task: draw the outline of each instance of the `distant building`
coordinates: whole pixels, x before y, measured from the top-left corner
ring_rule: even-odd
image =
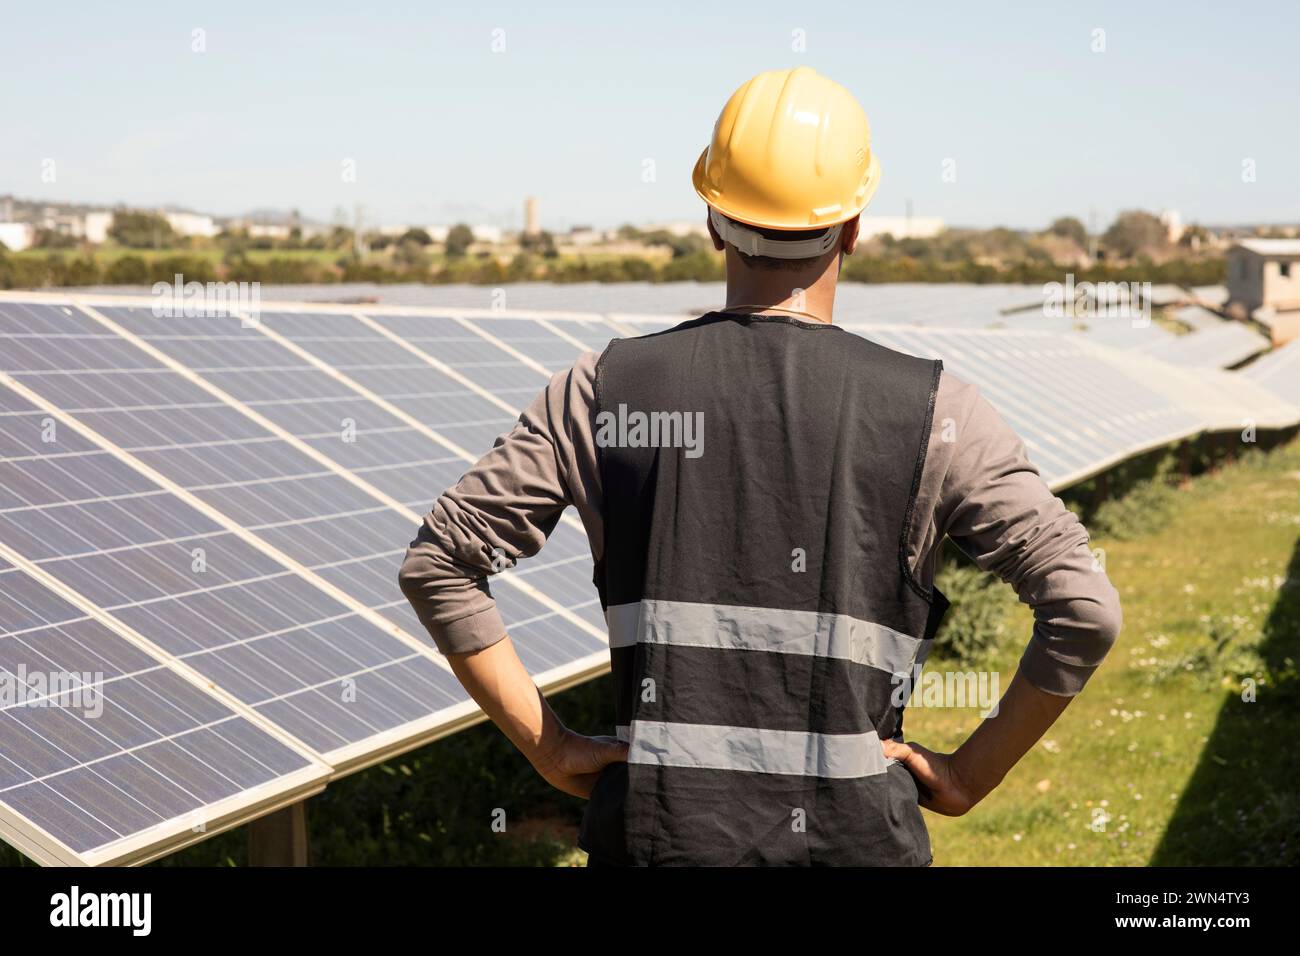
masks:
[[[531,196],[525,199],[524,210],[524,234],[528,236],[535,236],[540,234],[541,230],[539,207],[538,200]]]
[[[573,226],[561,241],[572,246],[593,246],[601,244],[608,238],[605,232],[586,225]]]
[[[1238,317],[1255,319],[1271,329],[1275,345],[1300,336],[1300,239],[1241,239],[1228,250],[1228,295],[1227,310]]]
[[[497,226],[485,225],[475,225],[470,227],[475,241],[480,242],[494,244],[500,243],[503,233],[501,228]]]
[[[247,228],[248,238],[261,238],[275,240],[286,240],[290,238],[292,227],[282,224],[250,223]]]
[[[861,219],[859,233],[860,239],[865,240],[888,234],[895,239],[916,238],[933,238],[947,229],[944,220],[936,217],[898,217],[865,215]]]
[[[108,240],[108,235],[114,220],[114,214],[110,211],[93,211],[85,214],[82,225],[82,234],[86,241],[95,244],[102,244]]]
[[[1176,210],[1165,210],[1159,215],[1160,220],[1165,227],[1168,243],[1177,244],[1185,232],[1185,227],[1182,222],[1180,212]]]
[[[47,207],[43,212],[42,218],[38,223],[40,228],[62,235],[80,239],[84,234],[84,218],[77,213],[60,213],[57,208]]]
[[[35,238],[35,229],[31,224],[19,222],[0,222],[0,244],[10,251],[19,252],[31,247]]]
[[[176,213],[167,213],[163,216],[177,235],[189,237],[213,238],[219,234],[220,230],[211,216],[195,213],[180,212]]]
[[[709,238],[708,229],[704,222],[703,216],[698,220],[664,222],[666,223],[653,223],[638,227],[642,233],[665,232],[675,237],[684,237],[694,235],[704,238]]]

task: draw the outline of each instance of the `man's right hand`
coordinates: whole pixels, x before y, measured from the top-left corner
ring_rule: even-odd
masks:
[[[563,792],[586,799],[590,797],[591,792],[601,772],[608,764],[627,761],[628,745],[614,737],[604,736],[586,737],[564,728],[553,744],[533,759],[533,766],[546,781]]]
[[[882,749],[886,757],[897,760],[909,771],[918,787],[920,805],[934,812],[949,816],[960,816],[968,812],[983,795],[972,793],[959,777],[952,755],[934,752],[915,743],[903,743],[884,739]]]

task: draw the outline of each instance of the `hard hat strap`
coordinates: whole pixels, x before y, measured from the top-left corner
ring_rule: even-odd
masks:
[[[803,259],[819,257],[838,243],[843,224],[837,224],[829,228],[825,236],[800,240],[788,240],[770,239],[754,229],[732,220],[710,207],[710,218],[715,229],[724,241],[736,247],[739,251],[752,256],[763,256],[780,259]]]

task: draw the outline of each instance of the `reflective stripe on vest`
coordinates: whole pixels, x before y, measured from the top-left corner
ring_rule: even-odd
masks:
[[[879,738],[874,731],[858,734],[825,734],[740,727],[645,721],[637,720],[632,726],[628,763],[666,767],[683,767],[834,779],[853,779],[883,774],[895,761],[884,756]]]
[[[726,650],[770,652],[838,659],[870,667],[892,674],[910,676],[914,666],[925,659],[931,643],[881,625],[840,614],[646,599],[638,602],[608,607],[606,614],[611,648],[627,647],[639,642]]]

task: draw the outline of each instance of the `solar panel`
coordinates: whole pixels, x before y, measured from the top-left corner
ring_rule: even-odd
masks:
[[[1190,290],[1195,300],[1211,307],[1220,307],[1227,303],[1228,297],[1228,291],[1225,286],[1219,285],[1217,286],[1204,286],[1194,287]]]
[[[1083,337],[1089,341],[1123,349],[1146,349],[1156,353],[1174,340],[1175,336],[1157,323],[1149,321],[1135,322],[1132,318],[1120,316],[1050,316],[1038,311],[1013,313],[983,327],[992,330],[1023,331],[1048,331]]]
[[[1062,488],[1134,454],[1207,430],[1237,429],[1251,421],[1262,427],[1286,427],[1300,419],[1298,408],[1253,388],[1232,373],[1216,371],[1191,373],[1160,361],[1060,334],[857,327],[853,330],[887,346],[921,356],[943,358],[947,370],[976,385],[1023,439],[1030,456],[1050,486]]]
[[[13,390],[40,386],[54,374],[49,368],[36,376],[5,369],[13,378],[0,396],[0,467],[6,494],[0,501],[0,540],[170,655],[182,661],[340,767],[349,766],[389,737],[420,737],[436,720],[432,712],[466,704],[466,695],[435,655],[401,640],[254,543],[257,536],[242,535],[140,471],[128,454],[116,454],[76,429],[98,415],[81,408],[77,422],[50,415]],[[77,375],[66,371],[58,375],[65,397]],[[122,412],[148,407],[153,401],[124,403]],[[0,313],[13,321],[14,309],[5,304]],[[54,435],[43,449],[38,436]],[[14,365],[7,352],[0,365]],[[100,414],[98,424],[114,426]]]
[[[1216,319],[1187,334],[1172,337],[1170,341],[1144,346],[1142,350],[1172,364],[1192,367],[1227,368],[1269,348],[1270,341],[1242,323]]]
[[[1199,330],[1216,327],[1224,321],[1219,315],[1199,305],[1186,305],[1173,310],[1173,315],[1176,320],[1188,326],[1194,330]]]
[[[0,822],[7,837],[29,856],[43,863],[134,863],[219,830],[257,808],[303,798],[323,786],[328,768],[243,714],[176,667],[156,657],[0,556],[0,678],[6,690],[0,708]]]
[[[432,486],[417,507],[421,512],[504,432],[513,426],[520,409],[539,393],[549,379],[549,370],[534,360],[521,360],[477,332],[473,323],[447,316],[365,315],[272,312],[262,315],[260,327],[344,376],[351,386],[429,433],[452,439],[460,449],[461,465],[454,478]],[[565,567],[565,581],[591,582],[590,549],[579,521],[567,515],[548,541],[545,552],[528,562],[529,579],[515,572],[495,578],[512,587],[493,590],[524,661],[543,670],[574,665],[575,660],[593,661],[607,655],[603,619],[595,593],[585,586],[580,596],[569,589],[562,602],[545,600],[529,580],[554,581],[551,566]],[[582,352],[581,346],[556,338],[569,352],[568,365]]]
[[[293,438],[306,442],[345,474],[361,477],[369,490],[331,485],[323,503],[268,524],[240,501],[238,515],[242,524],[412,635],[423,635],[423,628],[393,584],[395,570],[414,527],[435,496],[452,484],[478,455],[458,443],[485,451],[514,420],[503,420],[502,411],[425,364],[380,337],[377,342],[384,355],[358,343],[375,332],[350,315],[266,315],[257,328],[244,328],[234,317],[182,322],[154,318],[147,309],[105,309],[102,314],[170,357],[187,363],[194,373]],[[595,596],[587,593],[579,606],[562,606],[515,574],[497,577],[496,596],[523,658],[547,681],[550,670],[572,666],[575,657],[604,653],[603,625]],[[420,406],[437,421],[414,420],[409,411],[371,391],[367,385],[430,377],[438,377],[434,403]],[[284,460],[264,483],[291,483],[295,494],[320,471],[304,455],[292,469]],[[566,535],[538,563],[561,560]],[[246,476],[239,485],[241,497],[258,486],[256,476]],[[222,355],[235,344],[234,364],[222,364]],[[489,360],[500,351],[477,339]],[[326,364],[315,352],[329,353],[336,361]],[[534,392],[546,381],[539,375]]]
[[[1154,306],[1164,306],[1186,301],[1193,297],[1181,287],[1171,284],[1155,284],[1150,289],[1146,299]]]
[[[1241,370],[1237,374],[1287,401],[1300,405],[1300,338],[1287,344],[1259,358]]]
[[[1198,426],[1198,418],[1136,380],[1118,372],[1083,339],[1049,332],[1020,332],[901,330],[889,327],[856,327],[854,331],[891,348],[928,358],[942,358],[947,370],[976,386],[1024,441],[1030,457],[1049,484],[1057,488],[1092,473],[1109,462],[1188,433]]]
[[[1141,382],[1193,416],[1198,424],[1194,431],[1237,431],[1251,424],[1261,428],[1287,428],[1300,420],[1300,408],[1238,373],[1217,369],[1179,366],[1151,359],[1140,354],[1111,352],[1106,359],[1120,372]]]

